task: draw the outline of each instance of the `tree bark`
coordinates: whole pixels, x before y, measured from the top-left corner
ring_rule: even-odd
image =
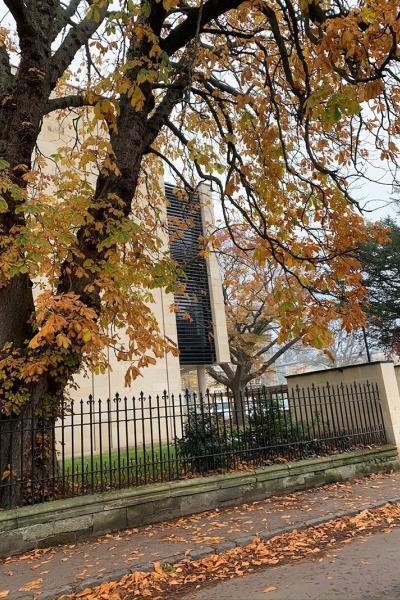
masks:
[[[234,424],[238,427],[243,427],[246,420],[245,407],[244,392],[244,388],[242,382],[243,376],[242,371],[242,367],[238,364],[236,370],[234,377],[230,383],[229,386],[232,391],[233,409],[233,416]]]
[[[2,415],[0,419],[0,472],[2,476],[0,480],[0,506],[5,509],[24,504],[31,504],[39,500],[44,500],[55,497],[57,490],[58,465],[54,437],[54,426],[56,418],[56,407],[45,408],[42,402],[47,385],[44,379],[41,386],[36,386],[35,391],[21,413],[7,416]]]
[[[11,182],[24,192],[26,185],[23,176],[31,167],[31,157],[39,134],[41,115],[49,92],[48,87],[27,73],[34,63],[28,60],[22,63],[21,68],[12,97],[8,99],[2,111],[1,120],[6,116],[7,124],[4,129],[0,141],[0,157],[9,163],[8,171]],[[0,413],[0,432],[1,442],[0,465],[0,507],[15,506],[23,501],[23,481],[31,454],[31,440],[29,432],[24,430],[24,421],[34,423],[34,413],[39,402],[38,389],[30,397],[22,413],[14,412],[9,416]],[[7,281],[0,282],[0,356],[7,360],[10,351],[18,351],[22,357],[26,350],[26,346],[33,334],[34,302],[31,282],[27,274],[20,274]],[[24,216],[15,212],[17,204],[11,193],[5,193],[4,196],[9,208],[8,212],[0,214],[0,237],[11,245],[14,237],[25,224]],[[22,383],[16,374],[14,385],[15,394],[19,393],[19,388]]]

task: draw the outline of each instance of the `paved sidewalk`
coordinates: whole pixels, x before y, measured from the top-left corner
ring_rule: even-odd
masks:
[[[215,510],[165,523],[103,536],[79,543],[30,552],[20,556],[0,561],[0,591],[9,590],[7,598],[11,600],[36,598],[45,599],[54,598],[73,589],[77,591],[89,585],[95,586],[101,578],[118,579],[130,571],[150,569],[152,562],[169,562],[173,556],[188,556],[195,559],[214,551],[222,551],[236,545],[244,545],[261,532],[277,530],[289,526],[301,526],[315,519],[354,509],[361,510],[366,506],[400,496],[400,473],[385,475],[374,475],[358,481],[333,484],[287,495],[271,497],[263,501],[220,510]]]
[[[180,600],[295,600],[400,600],[399,552],[400,548],[400,529],[396,528],[388,532],[374,532],[368,535],[354,539],[350,543],[344,544],[318,557],[306,558],[297,562],[264,568],[255,573],[226,580],[213,585],[209,584],[181,596]],[[265,589],[271,589],[272,593],[266,593]]]

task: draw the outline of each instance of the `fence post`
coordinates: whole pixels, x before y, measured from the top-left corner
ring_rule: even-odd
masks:
[[[396,445],[400,454],[400,395],[395,372],[394,366],[392,362],[381,362],[373,365],[376,377],[375,377],[378,387],[382,411],[386,432],[387,440],[389,444]]]
[[[197,386],[199,394],[199,398],[201,396],[205,396],[205,395],[207,391],[207,376],[206,367],[202,365],[198,366],[197,367]]]

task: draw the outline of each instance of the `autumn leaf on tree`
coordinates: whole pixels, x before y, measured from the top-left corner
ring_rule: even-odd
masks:
[[[333,271],[327,281],[330,288],[329,298],[322,299],[313,293],[321,276],[321,269],[317,267],[305,276],[302,262],[297,265],[293,262],[289,273],[274,257],[260,263],[260,255],[255,253],[256,239],[244,226],[237,226],[233,231],[234,239],[226,232],[218,232],[212,239],[219,262],[223,279],[231,363],[211,368],[207,371],[215,380],[231,389],[235,398],[239,399],[247,385],[272,373],[272,381],[276,361],[291,348],[300,348],[302,344],[328,352],[332,342],[332,322],[340,318],[354,327],[361,323],[360,305],[356,301],[343,305],[341,294],[342,279],[336,280]],[[359,280],[354,283],[356,294]]]

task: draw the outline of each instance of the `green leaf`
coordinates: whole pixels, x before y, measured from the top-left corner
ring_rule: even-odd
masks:
[[[359,103],[359,102],[352,98],[349,98],[347,103],[345,106],[347,114],[352,115],[360,113],[361,107]]]
[[[144,2],[141,8],[141,12],[144,17],[147,18],[150,16],[151,12],[151,8],[150,3],[146,1],[147,2]]]
[[[322,117],[323,121],[327,126],[331,126],[338,122],[342,117],[343,115],[350,116],[360,113],[361,107],[357,100],[353,98],[350,91],[346,90],[345,92],[333,94],[329,99]]]
[[[40,214],[40,207],[37,205],[26,205],[25,204],[17,206],[15,210],[16,214],[22,213],[35,215]]]
[[[95,4],[93,5],[92,5],[88,12],[88,18],[96,22],[100,22],[101,16],[100,7]]]
[[[6,213],[8,210],[8,205],[5,199],[1,196],[0,197],[0,213]]]

